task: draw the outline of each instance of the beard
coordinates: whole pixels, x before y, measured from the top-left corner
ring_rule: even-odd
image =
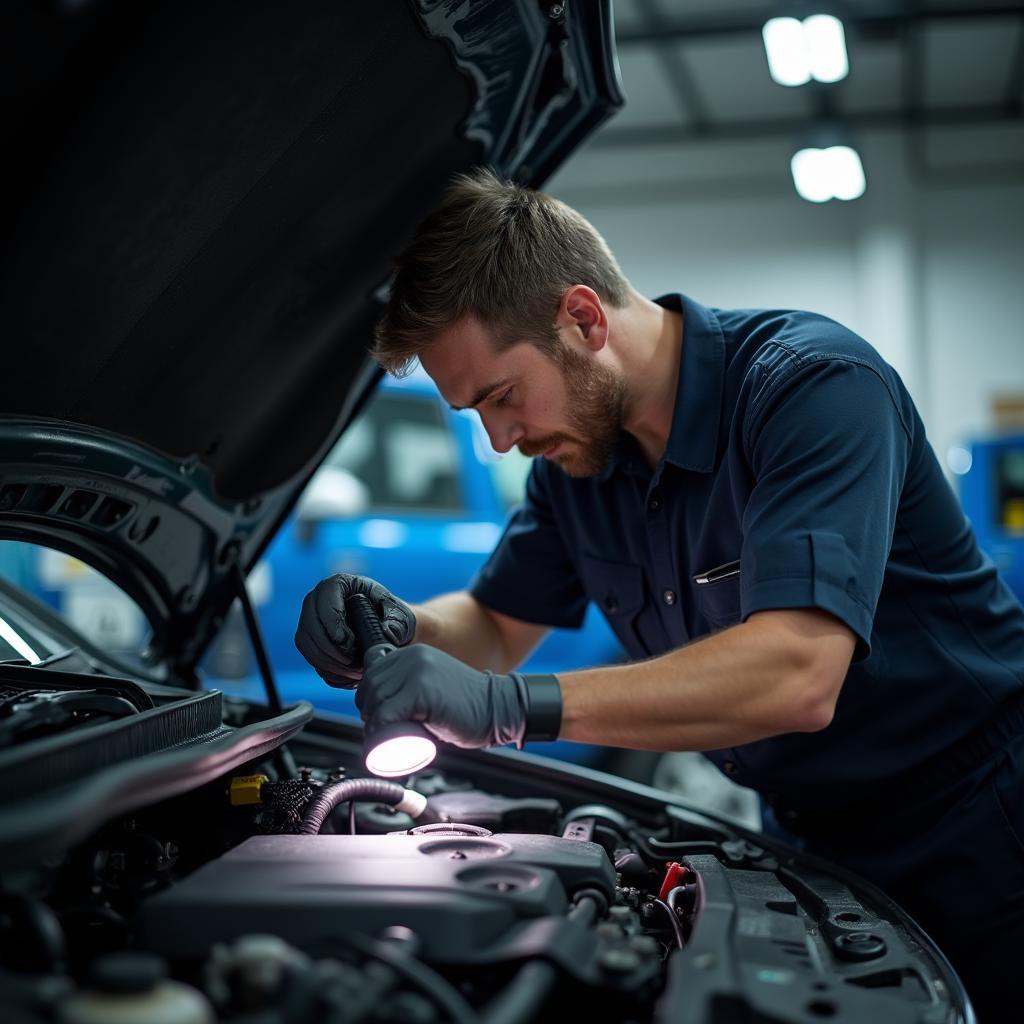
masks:
[[[554,356],[566,385],[566,405],[569,430],[519,444],[519,450],[526,456],[539,456],[559,445],[566,446],[552,460],[571,477],[582,478],[598,475],[608,466],[612,451],[622,432],[625,417],[626,389],[625,381],[611,369],[590,360],[563,344]]]

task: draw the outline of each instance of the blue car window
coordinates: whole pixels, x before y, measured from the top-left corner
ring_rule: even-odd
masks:
[[[502,501],[506,510],[510,509],[521,502],[524,498],[526,481],[533,460],[522,454],[514,448],[493,464],[494,478]]]
[[[376,510],[420,510],[461,512],[463,504],[459,479],[456,447],[438,402],[432,397],[381,392],[376,395],[329,456],[327,466],[349,472],[366,487],[370,506]]]

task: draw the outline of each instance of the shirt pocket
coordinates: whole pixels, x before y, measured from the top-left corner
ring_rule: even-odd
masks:
[[[637,620],[645,605],[645,591],[643,568],[635,564],[612,562],[587,556],[581,556],[580,571],[588,598],[596,604],[607,620],[617,637],[632,657],[642,657],[650,653],[637,632]]]
[[[712,628],[719,629],[739,623],[741,616],[740,576],[737,574],[732,576],[704,584],[693,584],[693,588],[696,593],[696,602],[699,613]]]

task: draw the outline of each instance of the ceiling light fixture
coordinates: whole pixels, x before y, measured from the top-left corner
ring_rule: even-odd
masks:
[[[770,73],[773,80],[779,84],[792,87],[804,84],[811,79],[810,64],[807,52],[807,47],[802,23],[795,18],[787,17],[771,18],[764,24],[762,32]]]
[[[810,64],[810,74],[817,81],[824,83],[833,83],[847,77],[849,66],[843,23],[835,16],[820,14],[807,17],[802,23]]]
[[[763,27],[762,32],[770,73],[773,80],[782,85],[792,87],[803,85],[813,79],[825,83],[837,82],[848,74],[849,67],[843,24],[839,19],[827,14],[811,15],[802,21],[791,17],[770,18]]]
[[[791,161],[791,168],[794,184],[799,195],[808,201],[822,203],[832,199],[847,201],[858,198],[865,192],[866,180],[862,163],[856,150],[847,145],[834,145],[823,149],[813,148],[804,148],[795,153]]]

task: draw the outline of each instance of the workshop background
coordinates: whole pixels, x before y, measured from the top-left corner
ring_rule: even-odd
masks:
[[[584,213],[605,235],[633,284],[648,295],[680,290],[709,305],[808,309],[829,315],[866,337],[900,373],[920,409],[931,441],[947,470],[965,468],[964,444],[1024,426],[1024,5],[998,2],[863,2],[807,4],[743,0],[615,0],[615,24],[626,106],[550,181],[547,189]],[[770,18],[786,14],[801,19],[824,12],[840,16],[848,55],[848,73],[838,81],[786,86],[771,80],[762,29]],[[816,203],[799,198],[791,172],[791,158],[800,148],[847,144],[860,155],[867,187],[857,199]]]
[[[651,296],[679,290],[710,306],[807,308],[830,316],[863,335],[902,375],[985,550],[1024,599],[1024,158],[1024,3],[869,0],[819,4],[764,0],[614,0],[614,18],[626,104],[545,186],[587,216],[605,235],[635,287]],[[317,580],[339,571],[370,575],[412,603],[465,585],[489,554],[522,490],[530,462],[516,451],[498,459],[474,413],[453,413],[422,372],[402,381],[386,379],[315,475],[295,510],[247,579],[283,699],[312,698],[321,708],[355,715],[352,692],[325,687],[294,647],[293,634],[302,598]],[[110,581],[62,552],[9,541],[0,543],[0,576],[45,601],[99,648],[130,660],[146,650],[149,631],[142,611]],[[607,767],[680,791],[694,802],[755,824],[757,801],[728,784],[707,762],[687,754],[612,759],[598,748],[560,742],[543,748],[545,753]],[[527,671],[550,672],[618,660],[624,653],[597,609],[590,608],[582,631],[555,630],[525,665]],[[207,684],[257,698],[263,686],[238,604],[200,666]]]

